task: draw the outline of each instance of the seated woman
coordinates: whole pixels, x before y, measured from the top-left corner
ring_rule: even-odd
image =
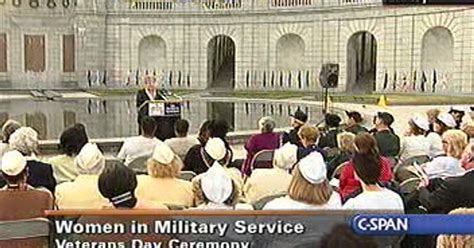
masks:
[[[177,178],[180,173],[183,166],[182,162],[179,157],[175,155],[169,146],[163,143],[158,143],[155,148],[152,156],[147,162],[148,175],[142,175],[138,176],[138,186],[136,192],[137,198],[146,201],[152,202],[156,204],[175,205],[186,207],[189,207],[193,205],[193,195],[191,182],[183,180]]]
[[[371,135],[367,133],[360,133],[355,137],[354,142],[354,146],[355,154],[359,154],[365,156],[370,156],[377,157],[379,167],[381,171],[378,181],[383,183],[391,181],[393,178],[393,174],[391,170],[391,162],[386,158],[379,155],[377,145],[375,138]],[[340,178],[339,188],[339,192],[344,200],[355,194],[359,193],[361,188],[360,181],[355,177],[354,168],[354,161],[351,159],[342,171]]]
[[[378,178],[380,177],[381,169],[379,165],[379,158],[377,154],[356,154],[352,160],[353,162],[355,174],[355,178],[359,180],[362,188],[362,192],[353,198],[349,199],[342,208],[354,210],[395,210],[404,211],[404,206],[402,198],[396,193],[386,188],[382,187],[378,184]]]
[[[264,206],[264,210],[303,210],[332,209],[337,209],[341,208],[341,200],[339,194],[333,191],[326,177],[327,172],[325,163],[321,154],[317,152],[313,152],[301,160],[297,165],[293,171],[293,177],[289,187],[287,196],[275,199],[271,201]]]
[[[454,119],[451,114],[445,113],[441,113],[434,119],[433,124],[433,131],[428,134],[427,138],[430,144],[430,150],[429,157],[434,158],[438,156],[445,155],[443,148],[442,140],[442,136],[446,131],[455,127],[456,123]]]
[[[33,187],[44,187],[54,194],[56,186],[56,182],[54,178],[53,173],[52,166],[49,164],[41,162],[36,158],[36,154],[38,146],[38,134],[35,130],[30,127],[19,127],[10,137],[9,143],[11,148],[20,152],[27,160],[28,176],[27,183]]]
[[[465,173],[465,171],[462,167],[460,161],[462,154],[468,143],[467,135],[463,132],[459,130],[449,130],[444,133],[442,137],[443,149],[446,154],[445,156],[439,156],[435,158],[431,161],[422,165],[421,166],[424,171],[429,179],[438,178],[442,178],[461,175]]]
[[[106,167],[100,175],[98,182],[98,187],[100,192],[103,197],[108,199],[113,206],[104,206],[105,208],[128,209],[167,209],[166,205],[156,204],[136,199],[135,192],[137,185],[137,178],[135,172],[118,161]]]
[[[354,133],[350,132],[342,132],[337,135],[337,141],[339,152],[339,153],[332,157],[328,158],[328,163],[327,161],[328,169],[328,178],[332,175],[338,166],[345,162],[349,161],[353,155],[354,151],[354,140],[356,135]]]
[[[253,135],[250,137],[244,147],[247,152],[247,156],[242,166],[241,171],[243,175],[251,175],[251,163],[255,155],[259,152],[263,150],[276,150],[280,145],[281,136],[277,133],[273,132],[276,124],[274,120],[270,117],[262,117],[258,122],[259,128],[261,133]],[[272,167],[271,163],[266,167],[270,168]]]
[[[242,204],[238,204],[239,200],[239,190],[235,182],[231,178],[219,162],[216,161],[208,170],[206,173],[202,174],[198,179],[194,181],[194,193],[195,201],[197,206],[196,209],[205,210],[224,210],[243,209],[252,210],[251,205]]]
[[[1,131],[2,137],[2,142],[0,142],[0,157],[2,157],[4,153],[5,153],[10,150],[9,141],[11,134],[21,127],[21,124],[14,120],[10,120],[12,119],[6,121],[2,127]],[[1,167],[1,163],[0,161],[0,165]]]
[[[412,157],[419,156],[428,156],[430,153],[430,148],[431,144],[425,135],[429,128],[429,123],[427,119],[423,117],[419,116],[415,116],[408,121],[409,127],[401,141],[400,158],[402,161]]]
[[[46,192],[51,193],[46,189],[41,187],[37,188],[32,187],[27,183],[28,173],[27,162],[24,156],[20,152],[16,151],[8,151],[3,155],[2,160],[1,176],[5,179],[6,185],[2,188],[0,190],[16,191],[35,190],[42,190]]]
[[[303,125],[299,130],[298,132],[298,136],[302,146],[298,147],[298,151],[297,156],[298,160],[300,160],[309,154],[315,151],[320,153],[323,157],[324,159],[326,156],[326,152],[317,145],[318,141],[320,137],[320,133],[318,129],[316,127],[307,125]]]
[[[297,162],[297,146],[290,143],[287,143],[275,151],[273,159],[273,169],[255,169],[250,177],[245,182],[243,189],[243,193],[246,200],[252,204],[265,197],[268,196],[286,193],[291,181],[292,177],[289,171]]]
[[[75,158],[80,151],[84,145],[88,143],[88,139],[87,135],[85,131],[85,127],[81,124],[77,124],[73,126],[64,130],[60,137],[60,142],[59,146],[61,154],[51,158],[49,162],[52,166],[55,179],[58,184],[69,181],[73,181],[78,175],[77,169],[75,163]]]

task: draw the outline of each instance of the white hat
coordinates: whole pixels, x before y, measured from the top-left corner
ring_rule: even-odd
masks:
[[[10,151],[5,153],[2,158],[2,169],[1,167],[2,172],[9,176],[16,176],[20,174],[25,168],[27,163],[26,158],[19,152],[15,150],[14,151]]]
[[[218,161],[223,159],[225,156],[227,152],[227,150],[225,146],[225,143],[219,138],[210,138],[207,142],[205,146],[205,150],[208,155],[213,159]]]
[[[100,150],[96,144],[88,143],[84,145],[79,153],[76,157],[76,163],[78,170],[79,174],[100,174],[105,166],[105,158]]]
[[[429,129],[429,123],[427,119],[427,118],[418,115],[413,117],[412,116],[411,120],[417,127],[425,131],[428,131]]]
[[[175,156],[174,152],[172,150],[168,145],[163,142],[159,142],[155,147],[153,152],[152,157],[154,159],[160,163],[165,165],[170,164],[173,160]]]
[[[274,166],[283,169],[291,169],[291,168],[297,161],[297,146],[288,142],[278,149],[274,151],[273,162]]]
[[[224,168],[216,161],[207,171],[207,172],[202,175],[201,180],[201,188],[206,198],[212,202],[217,203],[222,203],[226,201],[230,197],[232,193],[232,180],[227,174]]]
[[[319,152],[312,152],[300,161],[298,167],[302,175],[306,180],[312,184],[318,184],[324,182],[327,178],[327,170],[326,165],[322,156]]]
[[[453,128],[457,126],[456,122],[451,114],[447,113],[442,113],[438,115],[437,119],[448,127]]]

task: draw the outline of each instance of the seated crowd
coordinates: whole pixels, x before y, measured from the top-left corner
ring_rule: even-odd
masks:
[[[50,191],[58,209],[143,208],[156,209],[256,209],[289,210],[312,209],[393,210],[408,213],[447,213],[458,208],[474,208],[474,135],[472,122],[462,123],[462,110],[453,109],[448,114],[430,110],[426,116],[415,115],[409,120],[406,132],[399,137],[393,129],[394,118],[389,112],[380,112],[375,115],[371,129],[366,128],[362,115],[357,112],[346,112],[347,118],[346,125],[341,125],[342,118],[335,114],[326,114],[324,128],[309,125],[307,114],[298,109],[291,117],[292,131],[281,134],[274,131],[276,124],[272,118],[264,117],[258,121],[259,133],[251,136],[243,147],[248,152],[244,160],[235,159],[227,134],[229,130],[228,124],[220,120],[205,121],[201,126],[197,138],[188,136],[189,123],[185,120],[177,121],[175,127],[176,137],[162,142],[155,137],[156,124],[153,118],[145,117],[141,120],[141,136],[126,138],[114,161],[109,163],[100,148],[89,141],[85,126],[79,123],[63,131],[59,139],[61,154],[46,160],[38,158],[38,134],[34,129],[22,126],[14,120],[7,121],[2,128],[3,141],[0,146],[1,162],[0,189],[12,191],[35,190]],[[262,155],[270,154],[271,159],[259,160]]]

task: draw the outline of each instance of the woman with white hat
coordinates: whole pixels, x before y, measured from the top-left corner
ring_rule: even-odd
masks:
[[[253,208],[249,205],[243,204],[238,204],[239,198],[239,191],[236,184],[227,173],[220,163],[216,161],[208,170],[206,173],[200,175],[198,179],[194,181],[195,187],[194,195],[197,205],[196,209],[207,210],[221,210],[244,209],[250,210]]]
[[[245,182],[243,189],[243,193],[246,200],[251,203],[254,203],[267,196],[276,195],[282,193],[286,193],[291,181],[292,177],[289,171],[297,163],[297,152],[298,148],[295,144],[287,143],[275,151],[273,158],[273,168],[265,168],[253,170],[252,174]]]
[[[311,210],[326,209],[328,210],[341,208],[341,199],[339,194],[333,191],[327,179],[327,172],[326,165],[321,154],[317,152],[313,152],[304,158],[298,163],[293,172],[293,177],[288,190],[288,195],[271,201],[265,205],[264,210]]]
[[[419,156],[428,156],[430,151],[430,144],[428,140],[425,135],[429,130],[429,123],[426,117],[420,116],[414,116],[408,121],[409,128],[402,139],[401,143],[400,156],[400,160],[405,160],[412,157]]]
[[[433,132],[430,132],[427,136],[428,141],[429,139],[430,145],[430,151],[429,156],[432,158],[443,155],[445,154],[443,148],[442,140],[442,136],[447,130],[452,129],[457,125],[455,120],[451,114],[445,113],[440,113],[437,117],[433,124]]]
[[[183,180],[177,178],[181,171],[183,164],[180,158],[173,152],[169,146],[164,143],[158,143],[155,147],[151,158],[147,162],[148,175],[142,175],[138,176],[138,184],[136,192],[137,198],[157,204],[174,205],[186,207],[189,207],[193,205],[193,195],[191,182]]]
[[[77,169],[78,175],[73,181],[60,184],[57,188],[56,193],[56,203],[59,209],[99,209],[106,205],[108,201],[100,193],[98,189],[98,182],[99,176],[105,167],[106,159],[96,144],[88,143],[84,145],[75,159],[75,164]]]
[[[38,145],[38,134],[35,130],[30,127],[20,127],[10,136],[9,140],[10,148],[19,151],[27,160],[27,165],[29,173],[28,176],[27,183],[33,187],[44,187],[54,194],[56,186],[56,182],[54,178],[53,173],[52,166],[49,164],[41,162],[36,158],[36,156]]]

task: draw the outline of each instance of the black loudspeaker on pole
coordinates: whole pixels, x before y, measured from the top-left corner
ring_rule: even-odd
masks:
[[[336,88],[338,87],[339,71],[339,65],[334,63],[325,63],[324,65],[323,63],[319,76],[319,81],[321,85],[324,90],[324,97],[323,114],[327,113],[328,105],[328,89],[331,88]]]

